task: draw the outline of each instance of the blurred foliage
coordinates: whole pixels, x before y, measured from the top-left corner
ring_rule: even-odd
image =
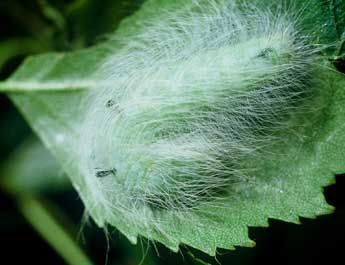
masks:
[[[18,148],[5,160],[0,162],[0,174],[2,177],[1,181],[3,186],[8,192],[18,194],[18,193],[23,194],[27,193],[36,194],[47,192],[61,192],[72,187],[67,177],[63,172],[53,156],[48,151],[38,139],[33,137],[28,137],[22,145]]]

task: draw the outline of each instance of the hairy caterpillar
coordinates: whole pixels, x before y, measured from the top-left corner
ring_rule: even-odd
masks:
[[[123,49],[108,59],[97,74],[103,76],[107,84],[90,92],[88,101],[89,111],[85,116],[83,127],[84,134],[78,143],[82,162],[80,166],[95,201],[95,206],[125,219],[130,225],[149,231],[159,228],[158,212],[168,211],[180,216],[185,212],[198,211],[201,205],[221,202],[222,197],[232,192],[232,187],[238,183],[249,181],[255,177],[249,162],[252,158],[264,153],[267,146],[278,140],[275,133],[288,129],[285,121],[311,94],[310,73],[313,62],[313,50],[299,30],[295,17],[281,9],[278,13],[253,7],[244,12],[232,0],[219,2],[214,0],[202,5],[197,1],[192,1],[174,13],[163,12],[161,22],[153,24],[148,21],[141,33],[130,39],[123,39]]]

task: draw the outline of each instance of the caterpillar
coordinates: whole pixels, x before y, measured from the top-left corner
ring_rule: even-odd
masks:
[[[156,213],[167,212],[180,216],[191,211],[197,212],[204,204],[216,204],[231,193],[237,184],[250,182],[255,179],[255,171],[249,162],[255,157],[264,155],[266,148],[279,140],[279,132],[289,129],[286,121],[312,94],[311,75],[314,50],[307,37],[300,31],[297,17],[282,8],[274,11],[249,5],[244,12],[234,1],[209,1],[205,4],[198,0],[186,3],[174,12],[161,10],[159,23],[148,20],[137,35],[121,39],[122,49],[108,58],[96,74],[103,77],[106,84],[91,90],[88,99],[88,111],[83,122],[83,134],[78,143],[81,161],[80,166],[96,206],[121,217],[130,225],[149,232],[160,228]]]

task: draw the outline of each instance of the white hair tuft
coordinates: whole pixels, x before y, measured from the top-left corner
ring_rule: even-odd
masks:
[[[130,39],[123,39],[124,47],[105,62],[98,74],[104,77],[106,85],[91,90],[89,100],[89,112],[85,114],[84,135],[77,144],[82,162],[80,166],[93,197],[96,206],[123,218],[132,226],[149,231],[160,229],[154,213],[161,211],[170,211],[181,217],[183,212],[196,211],[204,203],[215,203],[228,194],[235,183],[242,183],[252,179],[252,169],[247,162],[276,140],[275,132],[287,129],[286,119],[310,93],[310,71],[313,52],[306,39],[298,30],[298,23],[290,13],[281,11],[277,13],[253,7],[248,8],[244,14],[232,0],[225,4],[217,1],[209,1],[205,6],[193,1],[175,13],[163,12],[161,21],[155,24],[147,22],[140,34]]]

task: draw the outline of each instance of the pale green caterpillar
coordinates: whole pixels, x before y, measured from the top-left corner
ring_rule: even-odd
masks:
[[[105,62],[97,75],[103,75],[106,85],[91,90],[89,100],[89,111],[85,116],[83,128],[84,134],[79,143],[81,162],[80,169],[86,177],[86,181],[94,199],[95,206],[126,220],[128,224],[147,231],[160,229],[155,213],[168,211],[182,217],[184,212],[197,211],[203,204],[216,204],[233,192],[233,187],[240,183],[250,182],[255,177],[254,170],[248,162],[255,157],[264,154],[266,147],[279,140],[279,132],[289,129],[286,121],[312,93],[310,73],[313,62],[313,49],[298,28],[298,21],[287,12],[272,12],[253,7],[244,12],[232,0],[219,2],[214,0],[202,5],[199,1],[191,1],[174,14],[160,10],[162,19],[154,24],[149,21],[137,36],[122,40],[124,47]]]

